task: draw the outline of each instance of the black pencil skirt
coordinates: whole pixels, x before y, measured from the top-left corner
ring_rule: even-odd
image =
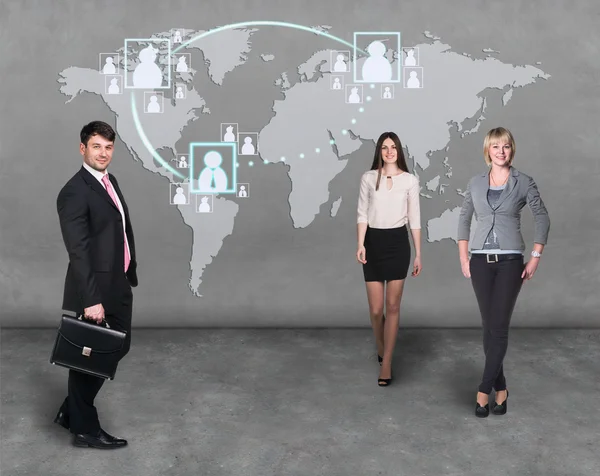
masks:
[[[411,249],[408,234],[407,225],[401,227],[389,229],[382,229],[367,227],[365,238],[366,259],[367,263],[363,265],[363,271],[365,282],[376,281],[380,282],[405,279],[409,270],[411,255]]]

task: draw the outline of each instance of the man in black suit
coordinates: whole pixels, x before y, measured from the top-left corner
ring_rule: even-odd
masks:
[[[93,121],[82,128],[80,150],[84,162],[81,168],[62,188],[57,199],[57,207],[62,235],[69,257],[64,289],[63,309],[74,312],[100,324],[104,319],[112,329],[126,332],[126,339],[120,358],[124,357],[130,349],[132,309],[132,287],[137,286],[136,261],[134,238],[127,206],[115,177],[106,171],[112,159],[115,133],[111,126],[101,121]],[[104,382],[104,379],[69,369],[68,394],[54,421],[74,433],[74,446],[109,449],[123,447],[128,441],[110,435],[101,428],[94,400]]]

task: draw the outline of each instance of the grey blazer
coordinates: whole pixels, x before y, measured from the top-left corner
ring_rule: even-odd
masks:
[[[529,176],[511,167],[511,172],[506,186],[503,190],[496,206],[492,208],[488,203],[487,194],[489,187],[489,172],[474,177],[469,181],[460,213],[457,240],[469,240],[473,213],[475,213],[477,224],[473,238],[470,244],[470,250],[481,250],[489,233],[494,225],[501,249],[525,251],[525,245],[521,232],[521,210],[527,203],[531,209],[535,222],[534,242],[546,245],[550,224],[548,213],[533,179]]]

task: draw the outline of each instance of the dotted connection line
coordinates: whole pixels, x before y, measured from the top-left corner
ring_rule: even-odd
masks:
[[[351,124],[354,125],[358,122],[356,118],[351,118]],[[348,129],[342,129],[341,132],[344,136],[348,134]],[[359,113],[364,113],[365,109],[362,105],[358,110]],[[371,96],[366,96],[365,101],[369,102],[373,100]],[[281,155],[280,160],[282,162],[286,162],[286,157]],[[304,153],[300,153],[298,157],[302,159],[306,157]],[[329,141],[330,145],[335,145],[335,140],[332,139]],[[254,164],[254,161],[249,161],[248,164],[251,168]],[[319,154],[321,150],[319,148],[315,148],[315,153]],[[267,159],[263,159],[263,164],[271,163]],[[373,89],[375,88],[375,84],[370,84],[370,88]],[[237,165],[239,167],[239,161]]]

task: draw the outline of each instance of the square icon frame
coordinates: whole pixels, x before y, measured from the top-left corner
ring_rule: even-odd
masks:
[[[343,75],[339,73],[335,73],[330,75],[330,90],[337,91],[344,91],[345,89],[344,85],[345,83],[344,79],[345,79]],[[338,89],[333,88],[334,78],[340,78],[341,87],[342,88]]]
[[[192,74],[192,67],[191,62],[192,56],[191,58],[191,53],[174,53],[173,56],[174,59],[179,57],[181,56],[185,56],[186,58],[190,57],[187,61],[188,71],[186,72],[177,72],[176,70],[178,62],[178,59],[177,61],[173,61],[173,71],[174,73],[187,74]]]
[[[391,83],[381,83],[381,91],[380,98],[383,100],[393,100],[395,97],[395,84]],[[384,87],[390,87],[391,89],[391,98],[384,98]]]
[[[119,74],[104,74],[105,80],[105,95],[115,96],[122,95],[123,93],[123,81],[124,83],[123,75]],[[108,92],[109,88],[108,81],[113,79],[114,78],[120,78],[120,82],[121,82],[119,93],[110,93]]]
[[[414,70],[421,70],[420,86],[417,88],[409,88],[406,84],[406,80],[403,84],[404,88],[407,89],[423,89],[424,87],[424,68],[421,66],[411,66],[407,67],[404,67],[405,74],[407,71]],[[408,78],[408,74],[404,75]]]
[[[174,183],[170,182],[169,185],[169,204],[172,205],[189,205],[191,204],[189,187],[189,183],[187,182],[178,182]],[[177,187],[182,187],[184,188],[184,193],[186,197],[187,203],[183,204],[176,204],[173,202],[172,189],[174,185],[176,190]],[[188,189],[186,193],[185,189]]]
[[[364,90],[363,84],[354,84],[350,83],[352,84],[346,84],[345,99],[346,104],[363,104],[365,103]],[[360,90],[360,101],[356,103],[353,103],[349,102],[349,98],[348,89],[346,89],[350,87],[358,87]]]
[[[236,197],[241,198],[249,198],[250,196],[250,194],[249,183],[243,183],[241,182],[236,184]],[[244,186],[246,187],[247,195],[244,197],[240,196],[239,193],[239,186]]]
[[[214,209],[214,194],[206,193],[197,193],[199,194],[195,194],[195,212],[201,214],[209,213],[213,213]],[[210,211],[208,212],[200,212],[199,209],[199,203],[204,196],[208,197],[209,199],[210,205]]]
[[[420,58],[419,47],[403,47],[402,50],[403,53],[402,58],[402,66],[405,67],[419,67],[420,65]],[[404,52],[409,50],[414,50],[417,52],[416,57],[417,57],[417,61],[415,65],[408,65],[404,64]]]
[[[207,195],[234,194],[237,192],[237,142],[190,142],[189,146],[188,163],[190,187],[190,193],[195,194]],[[200,190],[196,187],[197,179],[195,179],[195,171],[194,148],[197,147],[207,147],[219,149],[220,148],[231,148],[232,159],[231,170],[231,187],[223,191],[215,192],[208,192]]]
[[[238,156],[249,157],[258,156],[259,154],[259,133],[257,132],[238,132],[237,138],[238,150]],[[254,143],[254,147],[255,151],[254,154],[242,154],[241,152],[242,146],[240,143],[240,137],[242,137],[242,135],[251,136],[256,136],[256,140]]]
[[[229,123],[221,123],[220,126],[220,132],[221,142],[226,143],[235,143],[237,144],[239,136],[239,124],[237,123],[233,123],[227,122]],[[223,126],[227,126],[229,125],[233,125],[235,126],[236,134],[236,140],[234,141],[225,141],[223,140],[224,136],[224,132]]]
[[[167,84],[164,86],[159,86],[151,89],[172,89],[171,68],[171,40],[168,38],[164,39],[160,38],[126,38],[124,41],[124,89],[150,89],[145,87],[128,86],[128,72],[127,63],[128,49],[127,51],[128,42],[136,43],[149,42],[167,42],[167,51],[166,55],[167,61],[166,67],[167,77]],[[162,65],[156,63],[159,67]],[[160,72],[164,74],[164,70]],[[132,71],[131,75],[133,75]]]
[[[120,54],[118,53],[99,53],[99,73],[103,75],[119,75],[120,61]],[[115,65],[115,73],[104,73],[103,70],[102,57],[103,55],[117,57],[117,61],[112,63]]]
[[[185,83],[174,83],[173,88],[173,99],[178,100],[183,100],[187,98],[187,88]],[[183,91],[183,98],[177,98],[176,95],[176,90],[178,86],[181,86]]]
[[[165,102],[164,99],[164,93],[161,91],[144,91],[144,113],[147,114],[160,114],[164,113]],[[151,113],[147,111],[148,104],[149,104],[147,100],[146,99],[147,95],[155,95],[160,96],[162,102],[161,105],[161,109],[159,113]]]
[[[373,83],[373,81],[363,80],[359,80],[357,74],[357,40],[359,35],[370,36],[397,36],[397,48],[395,51],[399,53],[402,51],[401,46],[401,32],[396,32],[362,31],[360,32],[354,32],[353,39],[353,50],[355,59],[353,63],[353,82],[358,84]],[[384,83],[402,83],[402,61],[401,54],[399,54],[400,58],[396,60],[396,68],[397,78],[386,81]],[[382,83],[378,81],[377,83]]]
[[[176,168],[182,170],[189,168],[190,163],[188,154],[177,154],[176,157]],[[184,167],[179,167],[180,159],[181,157],[185,157],[186,159],[187,167],[183,168]]]
[[[184,45],[182,44],[186,42],[185,41],[184,37],[186,36],[185,29],[186,28],[173,28],[170,30],[170,34],[171,44],[174,45]],[[181,43],[175,43],[173,39],[175,35],[175,32],[178,31],[178,30],[182,32],[181,39],[182,37],[182,39]]]
[[[337,54],[344,53],[346,54],[348,58],[348,62],[352,62],[352,52],[349,50],[331,50],[330,53],[330,73],[335,74],[339,74],[348,73],[350,72],[349,68],[347,71],[334,71],[334,66],[335,62],[334,57],[334,53],[337,57]]]

